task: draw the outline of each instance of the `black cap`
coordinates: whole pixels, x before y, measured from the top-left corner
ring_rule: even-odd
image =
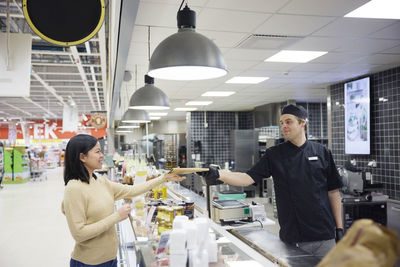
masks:
[[[303,107],[299,105],[296,105],[290,104],[285,106],[284,106],[282,110],[282,115],[286,114],[290,114],[298,117],[302,119],[306,119],[308,118],[308,114],[307,110]]]

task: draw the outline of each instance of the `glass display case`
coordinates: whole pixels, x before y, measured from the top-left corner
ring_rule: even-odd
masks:
[[[263,266],[290,266],[294,267],[307,266],[315,266],[319,261],[319,259],[306,253],[297,247],[283,243],[277,236],[260,227],[260,224],[256,222],[238,226],[224,226],[209,219],[207,211],[207,206],[205,198],[182,186],[177,183],[166,183],[167,189],[168,199],[172,200],[187,201],[195,202],[194,212],[195,218],[205,218],[209,227],[209,233],[215,237],[217,246],[217,262],[212,262],[207,266],[250,266],[254,267]],[[148,225],[145,228],[141,213],[133,217],[132,221],[126,220],[119,223],[117,228],[119,233],[120,240],[119,261],[122,266],[169,266],[169,255],[158,257],[159,243],[164,238],[157,235],[157,225]],[[122,201],[119,205],[123,205]]]

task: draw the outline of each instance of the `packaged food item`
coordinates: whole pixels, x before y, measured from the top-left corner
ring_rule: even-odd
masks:
[[[192,201],[185,201],[185,205],[183,213],[183,215],[187,216],[189,219],[193,219],[194,217],[194,202]]]
[[[158,206],[157,209],[157,215],[156,219],[158,224],[158,235],[161,235],[165,230],[165,206]]]
[[[164,201],[167,197],[167,187],[164,185],[162,185],[162,191],[161,189],[162,194],[162,198]]]
[[[174,209],[171,207],[166,207],[164,208],[165,212],[165,216],[164,219],[166,223],[172,222],[174,218]]]
[[[147,213],[149,214],[150,211],[152,207],[153,207],[157,208],[155,209],[153,214],[152,217],[151,222],[155,222],[157,217],[158,211],[158,206],[161,204],[157,202],[151,202],[147,204]]]
[[[183,206],[174,206],[172,207],[173,209],[173,216],[175,219],[175,216],[183,215]]]

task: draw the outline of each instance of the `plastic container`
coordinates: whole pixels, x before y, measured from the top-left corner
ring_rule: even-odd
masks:
[[[218,199],[221,200],[236,200],[245,199],[246,197],[246,193],[242,193],[237,191],[223,191],[218,193]]]

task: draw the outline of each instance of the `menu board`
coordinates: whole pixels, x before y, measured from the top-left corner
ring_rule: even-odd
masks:
[[[345,154],[370,154],[370,77],[365,78],[346,83],[344,84],[345,112]]]

